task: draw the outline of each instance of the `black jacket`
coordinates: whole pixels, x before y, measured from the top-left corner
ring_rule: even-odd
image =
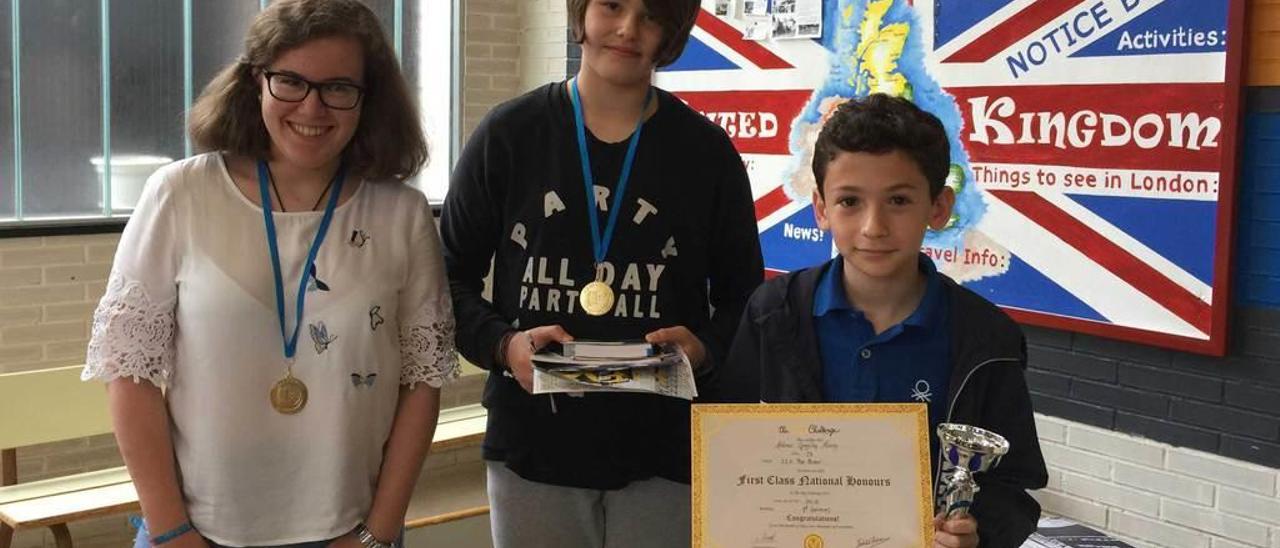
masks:
[[[949,387],[947,421],[973,425],[996,432],[1011,442],[1010,450],[995,469],[978,477],[980,489],[970,510],[979,522],[980,546],[985,548],[1018,547],[1035,530],[1041,507],[1025,490],[1042,488],[1048,477],[1038,441],[1030,399],[1023,372],[1026,365],[1025,340],[1019,327],[994,305],[943,275],[949,301],[952,369]],[[762,285],[751,297],[725,364],[705,383],[712,391],[705,398],[720,401],[823,402],[822,362],[812,316],[814,290],[825,267],[814,267],[775,278]]]

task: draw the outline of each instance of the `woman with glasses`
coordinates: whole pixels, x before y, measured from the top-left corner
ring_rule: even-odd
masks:
[[[193,141],[209,152],[166,166],[152,177],[121,238],[107,291],[95,314],[84,378],[107,381],[115,432],[141,501],[145,524],[138,536],[139,546],[391,546],[401,534],[406,508],[436,425],[439,386],[457,375],[452,313],[436,229],[425,197],[404,183],[426,161],[427,149],[403,75],[374,15],[357,0],[275,0],[257,16],[247,35],[244,55],[214,78],[192,109],[189,128]]]

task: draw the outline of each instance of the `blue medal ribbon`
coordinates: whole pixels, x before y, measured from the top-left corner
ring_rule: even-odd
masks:
[[[592,174],[586,140],[585,125],[577,79],[572,80],[571,89],[578,145],[586,194],[588,216],[592,239],[594,258],[597,265],[603,262],[610,245],[623,198],[632,168],[645,117],[646,112],[654,96],[653,88],[649,89],[643,109],[629,142],[603,236],[599,232],[599,222],[595,207],[594,179]]]
[[[257,168],[260,193],[268,246],[272,262],[278,317],[283,344],[283,349],[286,360],[291,361],[296,353],[296,348],[306,295],[307,282],[320,247],[329,228],[345,179],[345,168],[341,164],[334,176],[333,187],[320,224],[309,251],[307,261],[303,268],[297,295],[295,325],[291,335],[286,335],[285,312],[283,295],[284,291],[278,247],[276,230],[273,217],[271,197],[268,191],[268,173],[266,161],[259,160]]]

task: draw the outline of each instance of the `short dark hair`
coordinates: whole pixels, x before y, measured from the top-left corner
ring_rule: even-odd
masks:
[[[931,198],[937,198],[945,184],[950,169],[950,144],[942,123],[936,116],[920,108],[909,100],[876,92],[864,98],[853,99],[839,105],[824,124],[815,145],[812,167],[819,195],[825,197],[823,185],[828,164],[841,152],[864,152],[878,155],[898,150],[908,155],[928,181]]]
[[[698,0],[643,0],[645,7],[653,18],[663,27],[663,41],[660,45],[655,60],[658,67],[666,66],[676,61],[683,51],[700,9]],[[567,0],[568,22],[574,42],[580,44],[585,40],[585,16],[588,6],[594,0]]]
[[[405,180],[416,174],[427,159],[428,153],[416,106],[392,49],[389,45],[376,16],[359,0],[274,0],[253,20],[244,42],[244,54],[215,76],[192,107],[188,129],[193,141],[203,150],[217,150],[262,159],[269,154],[271,141],[262,118],[258,74],[284,52],[314,39],[332,37],[350,37],[361,45],[364,62],[364,94],[359,125],[343,153],[348,171],[371,180]]]

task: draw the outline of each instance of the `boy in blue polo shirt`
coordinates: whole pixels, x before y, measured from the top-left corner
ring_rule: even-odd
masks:
[[[817,141],[812,165],[817,185],[812,198],[819,227],[830,232],[839,256],[826,263],[772,279],[753,293],[726,362],[717,373],[712,398],[731,401],[798,402],[922,402],[928,404],[931,442],[937,470],[937,425],[943,421],[970,424],[1002,434],[1012,446],[997,468],[977,478],[980,487],[969,517],[935,522],[935,547],[1017,547],[1035,530],[1040,508],[1025,490],[1043,487],[1047,480],[1025,379],[1025,341],[1020,328],[995,306],[941,274],[920,250],[927,228],[941,229],[948,223],[956,196],[944,183],[950,166],[949,143],[940,120],[906,100],[877,94],[841,104],[826,122]]]

